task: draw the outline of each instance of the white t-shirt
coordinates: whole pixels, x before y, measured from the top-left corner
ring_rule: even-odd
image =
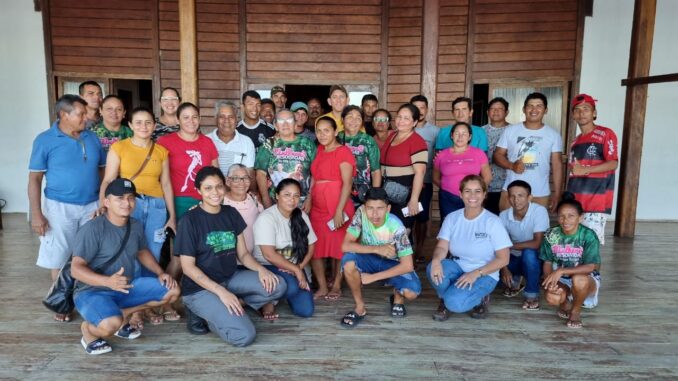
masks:
[[[259,245],[275,246],[276,251],[292,263],[297,263],[296,258],[292,256],[292,241],[290,220],[284,217],[280,212],[277,205],[273,205],[259,214],[254,224],[254,238],[255,248],[253,252],[254,257],[260,264],[269,265],[270,263],[264,256]],[[309,245],[316,242],[317,238],[312,228],[309,218],[306,213],[302,211],[302,216],[306,223],[309,229],[308,238]]]
[[[518,221],[514,218],[513,208],[502,211],[499,216],[504,226],[508,232],[512,242],[517,243],[529,241],[534,238],[534,233],[545,232],[549,227],[549,219],[548,212],[545,207],[535,203],[530,203],[527,211],[522,220]],[[521,250],[511,250],[511,254],[515,256],[522,256]]]
[[[249,168],[253,168],[255,159],[255,149],[251,139],[235,131],[235,136],[229,143],[225,143],[218,137],[216,129],[207,135],[214,143],[218,152],[218,159],[219,167],[226,176],[230,166],[236,163],[241,164]]]
[[[532,194],[536,197],[544,197],[550,195],[549,177],[550,171],[551,154],[555,152],[563,152],[562,139],[558,132],[546,125],[537,130],[531,130],[526,128],[523,123],[508,126],[498,141],[497,146],[507,150],[509,162],[516,162],[520,157],[525,165],[525,171],[521,174],[517,174],[510,169],[506,171],[506,178],[502,190],[506,190],[508,185],[515,180],[523,180],[529,183],[532,189]]]
[[[473,271],[485,265],[494,259],[496,250],[511,247],[512,243],[499,217],[484,209],[479,216],[471,220],[467,219],[464,215],[464,208],[447,215],[436,239],[449,240],[449,251],[451,255],[458,257],[457,262],[464,272]],[[498,281],[498,270],[488,275]]]

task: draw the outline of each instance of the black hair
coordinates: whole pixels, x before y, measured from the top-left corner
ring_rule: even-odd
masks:
[[[361,102],[361,106],[367,101],[373,101],[378,103],[378,98],[373,94],[367,94],[363,96]]]
[[[373,119],[375,114],[376,115],[378,113],[385,113],[390,121],[392,120],[391,114],[388,110],[383,108],[380,108],[376,110],[375,111],[373,114]]]
[[[410,103],[404,103],[406,104],[402,104],[398,109],[398,113],[399,112],[403,109],[407,109],[411,112],[412,116],[414,122],[418,122],[420,116],[420,112],[418,108],[412,104]]]
[[[386,192],[383,188],[379,187],[374,187],[367,190],[364,198],[365,202],[372,200],[382,201],[386,203],[387,205],[390,204],[387,193]]]
[[[317,118],[315,123],[316,125],[317,126],[319,122],[324,121],[328,121],[331,125],[334,130],[337,130],[338,127],[336,121],[332,118],[326,115]]]
[[[218,168],[209,165],[200,169],[196,175],[194,182],[195,187],[199,190],[202,183],[206,178],[211,176],[215,176],[221,179],[221,180],[225,185],[225,177],[222,171]]]
[[[131,113],[129,115],[129,119],[131,122],[134,118],[135,114],[142,112],[145,112],[151,115],[152,118],[155,122],[155,116],[152,110],[146,107],[141,106],[133,109]]]
[[[364,113],[361,108],[355,105],[347,105],[342,111],[341,116],[342,120],[352,111],[357,111],[360,113],[361,119],[365,120],[364,119]]]
[[[544,103],[544,107],[548,109],[548,106],[547,97],[543,94],[539,92],[535,92],[528,94],[524,102],[524,107],[526,107],[528,103],[529,100],[536,99],[540,100]]]
[[[161,90],[160,94],[160,98],[162,98],[162,93],[163,93],[168,90],[173,91],[176,95],[179,101],[181,101],[181,96],[179,92],[176,88],[172,87],[165,87]]]
[[[488,106],[488,110],[494,103],[501,103],[504,107],[507,112],[509,108],[509,104],[507,100],[502,97],[496,97],[489,101],[487,108]]]
[[[507,190],[508,192],[511,188],[516,187],[520,187],[526,189],[528,193],[528,195],[531,195],[532,188],[531,187],[526,181],[522,180],[515,180],[508,185]]]
[[[452,127],[450,131],[450,136],[451,140],[454,133],[459,126],[465,126],[467,129],[469,133],[469,142],[470,144],[473,133],[471,125],[465,122],[456,122]]]
[[[301,209],[297,207],[292,212],[290,218],[290,223],[292,243],[292,254],[297,259],[297,263],[301,263],[308,252],[309,244],[308,240],[309,228],[304,219]],[[286,178],[279,182],[275,189],[276,194],[279,195],[286,186],[295,186],[301,193],[301,185],[297,180],[290,178]]]
[[[244,103],[247,97],[253,98],[256,99],[261,100],[261,97],[258,92],[257,92],[253,90],[248,90],[243,93],[241,100]]]
[[[467,97],[458,97],[452,101],[452,109],[454,109],[454,106],[459,103],[464,102],[465,102],[468,104],[469,110],[472,110],[473,108],[473,101],[471,98]]]
[[[424,102],[427,107],[428,107],[428,99],[423,95],[419,94],[414,96],[410,99],[410,103],[419,102]]]
[[[87,102],[78,95],[69,94],[65,94],[56,101],[55,108],[56,117],[60,119],[60,113],[63,112],[67,114],[73,111],[76,103],[80,103],[83,107],[87,107]]]
[[[177,116],[180,116],[183,111],[188,108],[193,108],[199,115],[200,113],[199,109],[195,104],[188,102],[184,102],[180,104],[177,109]]]
[[[266,98],[261,100],[261,104],[262,106],[266,104],[268,104],[272,106],[274,114],[275,112],[276,114],[276,107],[274,102],[270,98]]]
[[[87,80],[89,81],[85,81],[80,84],[78,89],[80,95],[83,95],[85,86],[96,86],[101,92],[102,90],[101,86],[97,82],[92,80]]]
[[[557,206],[557,211],[559,212],[561,208],[565,206],[569,206],[573,207],[577,211],[578,215],[582,215],[584,212],[583,208],[580,202],[575,199],[575,195],[571,192],[565,191],[562,195],[560,200]]]
[[[108,100],[113,99],[117,99],[123,106],[123,110],[125,107],[123,100],[118,95],[112,94],[110,94],[103,98],[103,99],[100,106],[103,110],[103,106]]]

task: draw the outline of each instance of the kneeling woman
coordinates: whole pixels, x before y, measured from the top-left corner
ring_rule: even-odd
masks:
[[[275,190],[277,202],[259,215],[254,225],[254,238],[255,244],[254,255],[255,259],[271,271],[285,279],[287,290],[285,297],[293,313],[301,317],[309,317],[313,315],[314,309],[313,298],[304,269],[310,262],[313,256],[314,245],[317,240],[308,217],[298,206],[301,196],[301,186],[297,180],[287,178],[279,182]],[[264,306],[261,313],[265,319],[272,320],[278,318],[272,303]]]
[[[598,304],[598,291],[600,284],[600,276],[598,272],[600,267],[599,243],[596,233],[589,228],[582,225],[583,213],[582,205],[574,199],[574,195],[566,191],[557,207],[559,225],[547,230],[541,246],[541,253],[540,258],[544,261],[543,266],[544,280],[542,284],[546,291],[546,299],[549,304],[559,306],[558,314],[560,318],[567,319],[567,327],[572,328],[582,328],[581,316],[581,307],[592,308]]]
[[[188,328],[191,333],[203,334],[208,332],[201,319],[206,320],[210,330],[214,331],[225,341],[237,346],[246,346],[254,340],[256,332],[253,323],[246,314],[238,299],[242,298],[246,304],[257,310],[266,304],[283,296],[286,290],[285,284],[280,277],[276,276],[257,262],[247,250],[243,233],[246,224],[236,209],[226,205],[222,205],[225,191],[225,181],[223,173],[217,167],[207,166],[198,171],[195,180],[195,186],[201,196],[202,200],[199,206],[187,212],[179,223],[175,244],[175,255],[179,255],[184,274],[182,281],[183,301],[186,307]],[[235,256],[245,267],[249,270],[239,270]]]
[[[432,261],[428,266],[427,273],[431,284],[442,300],[439,308],[432,317],[439,321],[448,319],[448,311],[461,313],[473,310],[470,315],[475,318],[484,318],[488,310],[489,296],[494,289],[499,279],[498,271],[509,263],[509,248],[513,245],[501,221],[497,216],[484,209],[482,205],[487,192],[487,185],[479,175],[468,175],[460,182],[460,191],[464,208],[451,213],[445,219],[440,230]]]

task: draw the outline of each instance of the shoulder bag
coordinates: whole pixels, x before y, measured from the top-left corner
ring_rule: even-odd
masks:
[[[407,203],[408,198],[410,194],[410,187],[408,187],[395,181],[389,179],[386,168],[384,168],[383,179],[383,188],[385,191],[389,200],[393,204],[402,205]],[[393,137],[388,143],[384,157],[386,158],[389,150],[398,133],[396,132]]]

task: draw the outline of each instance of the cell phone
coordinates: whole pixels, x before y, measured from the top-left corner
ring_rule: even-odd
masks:
[[[408,216],[409,214],[409,209],[407,206],[401,209],[401,210],[404,216]],[[423,210],[423,206],[420,201],[418,204],[418,212],[422,212]]]
[[[331,219],[327,222],[328,227],[331,231],[335,231],[336,230],[335,226],[334,221],[335,220]],[[343,214],[344,220],[344,222],[347,222],[349,219],[348,215],[344,212]]]
[[[165,234],[166,238],[174,239],[173,238],[175,237],[175,233],[174,230],[169,227],[168,226],[165,230]]]

